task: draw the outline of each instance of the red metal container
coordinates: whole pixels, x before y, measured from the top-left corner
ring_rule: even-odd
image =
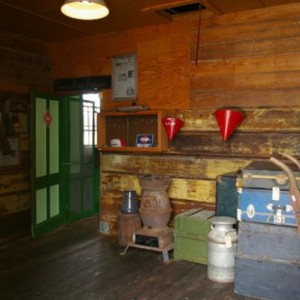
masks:
[[[217,120],[223,140],[225,141],[230,137],[233,132],[241,123],[244,120],[245,116],[243,112],[237,109],[222,108],[224,109],[219,109],[215,111],[215,116]]]

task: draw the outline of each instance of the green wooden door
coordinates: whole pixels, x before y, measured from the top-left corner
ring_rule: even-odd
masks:
[[[60,99],[56,97],[42,94],[34,94],[32,102],[32,140],[32,205],[32,236],[35,237],[52,229],[58,226],[64,222],[64,210],[61,191],[61,181],[60,166],[61,162],[60,141],[61,137],[60,134],[61,120],[60,116],[61,110]]]
[[[89,101],[84,101],[79,97],[69,97],[68,101],[64,101],[64,110],[66,119],[64,131],[64,141],[65,145],[63,158],[64,158],[63,164],[64,184],[67,201],[66,205],[67,213],[67,221],[74,221],[92,215],[98,211],[98,203],[99,171],[96,162],[95,131],[94,104]]]
[[[95,214],[98,210],[98,199],[99,173],[95,162],[96,158],[94,127],[95,123],[93,102],[84,101],[79,97],[58,97],[42,94],[34,93],[32,103],[32,226],[32,236],[36,237],[65,223],[80,219]]]

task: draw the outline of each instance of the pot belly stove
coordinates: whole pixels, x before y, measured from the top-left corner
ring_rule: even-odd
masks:
[[[167,193],[167,190],[171,182],[171,178],[152,175],[150,175],[139,177],[139,181],[143,191],[139,212],[142,220],[143,227],[135,232],[134,232],[132,241],[128,242],[126,248],[122,254],[126,254],[127,248],[132,247],[155,251],[162,252],[164,261],[169,261],[169,256],[168,252],[174,248],[173,243],[174,238],[172,229],[168,227],[168,224],[172,211]]]

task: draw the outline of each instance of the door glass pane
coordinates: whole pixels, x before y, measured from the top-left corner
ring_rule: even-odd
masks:
[[[85,186],[83,198],[84,198],[83,204],[85,212],[86,211],[91,210],[93,206],[93,197],[92,193],[93,193],[92,181],[92,177],[90,177],[85,179],[84,180],[84,188]]]
[[[71,101],[70,106],[70,160],[72,164],[70,170],[71,174],[81,173],[80,172],[80,166],[79,162],[81,161],[82,137],[82,116],[81,103],[76,101]]]
[[[86,146],[88,142],[87,141],[86,136],[90,136],[91,133],[90,132],[86,134],[86,130],[87,130],[91,129],[94,133],[94,138],[93,136],[94,142],[93,140],[93,145],[96,145],[97,143],[97,127],[94,125],[97,124],[97,113],[100,113],[100,105],[102,97],[103,96],[101,92],[99,93],[82,94],[83,100],[86,100],[84,106],[88,106],[87,105],[88,101],[91,103],[93,103],[93,118],[94,128],[88,127],[87,129],[85,121],[84,122],[85,129],[84,130],[84,143]],[[91,118],[91,116],[88,116],[88,118]],[[83,119],[86,120],[86,117]],[[88,105],[89,106],[91,106],[91,104]]]
[[[94,159],[95,144],[94,137],[94,128],[95,124],[94,119],[95,113],[94,106],[94,102],[80,99],[74,99],[69,102],[69,140],[70,142],[69,147],[70,165],[69,169],[70,187],[70,195],[69,208],[70,216],[75,217],[92,212],[94,206],[93,191],[93,180],[95,164]]]
[[[59,186],[58,184],[50,187],[50,217],[51,217],[55,216],[59,214]]]
[[[38,224],[42,222],[47,220],[47,192],[46,188],[42,188],[44,189],[37,190],[36,193],[36,224]]]
[[[71,193],[70,198],[71,196],[70,203],[71,201],[70,205],[71,213],[73,214],[77,214],[81,212],[81,206],[82,190],[81,179],[76,179],[78,180],[73,180],[71,183]]]
[[[86,146],[90,145],[90,146],[94,145],[94,108],[93,103],[90,103],[86,101],[84,102],[83,111],[83,131],[84,145]]]
[[[59,172],[59,105],[58,101],[54,101],[50,100],[49,107],[50,112],[52,117],[52,121],[49,130],[50,137],[50,142],[51,148],[49,152],[49,164],[50,174],[56,173]]]
[[[46,174],[47,167],[46,152],[46,126],[44,120],[44,115],[46,112],[46,100],[41,98],[37,98],[36,101],[35,127],[35,133],[36,141],[35,145],[36,159],[36,177],[45,176]]]

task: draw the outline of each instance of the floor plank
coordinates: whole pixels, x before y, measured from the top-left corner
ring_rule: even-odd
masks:
[[[254,299],[249,297],[244,297],[234,294],[232,284],[221,284],[213,282],[207,279],[207,266],[190,262],[171,260],[170,264],[163,261],[161,253],[133,248],[129,248],[126,255],[120,255],[121,249],[117,242],[117,238],[101,235],[98,230],[98,219],[94,217],[66,225],[33,241],[28,235],[22,236],[18,235],[14,241],[10,240],[6,247],[2,244],[0,251],[0,300],[16,300],[20,299],[59,300],[155,300],[247,300]]]

